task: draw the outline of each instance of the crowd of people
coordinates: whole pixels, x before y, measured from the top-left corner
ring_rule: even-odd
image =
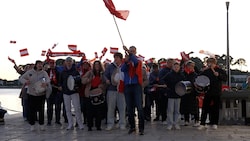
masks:
[[[45,101],[47,106],[47,128],[54,123],[59,126],[67,124],[66,130],[72,130],[77,127],[79,130],[83,130],[86,123],[87,130],[92,131],[94,126],[96,130],[113,130],[118,127],[121,131],[128,129],[128,134],[134,133],[137,129],[140,135],[144,135],[144,127],[145,121],[151,121],[152,116],[154,122],[161,121],[167,130],[181,130],[180,121],[182,117],[185,122],[185,126],[191,125],[191,120],[193,120],[193,126],[200,130],[205,129],[209,123],[213,129],[218,129],[219,114],[220,96],[222,92],[222,83],[228,80],[226,72],[217,65],[216,58],[208,58],[204,65],[205,67],[201,70],[197,70],[194,62],[190,60],[178,60],[171,58],[147,64],[136,57],[137,51],[135,46],[128,47],[124,46],[125,56],[119,52],[113,54],[113,62],[105,64],[99,60],[91,62],[84,58],[77,62],[70,57],[66,58],[62,65],[56,65],[56,61],[51,59],[44,61],[37,60],[34,64],[28,64],[23,70],[15,65],[14,67],[20,75],[19,81],[23,84],[20,96],[22,100],[23,112],[23,119],[29,122],[32,131],[36,130],[34,125],[37,121],[40,126],[40,130],[45,130]],[[195,89],[200,87],[195,80],[200,74],[208,77],[210,81],[208,90],[200,92]],[[191,84],[192,89],[189,93],[182,95],[176,92],[176,87],[177,83],[187,81]],[[204,97],[200,116],[199,109],[201,105],[198,100],[200,96]],[[153,116],[152,107],[155,107],[155,114]],[[208,114],[210,122],[206,124]],[[135,118],[138,118],[138,126],[137,126]],[[102,127],[105,120],[106,127]],[[63,124],[61,118],[65,119]]]

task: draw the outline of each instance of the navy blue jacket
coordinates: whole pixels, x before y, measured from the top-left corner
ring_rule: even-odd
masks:
[[[59,81],[59,85],[62,86],[62,92],[63,94],[72,95],[70,94],[78,93],[77,89],[77,87],[78,89],[81,84],[81,78],[79,73],[73,65],[70,70],[69,68],[69,70],[65,67],[63,71],[61,72]],[[71,74],[72,75],[75,81],[75,89],[71,90],[68,89],[67,82],[68,78]]]

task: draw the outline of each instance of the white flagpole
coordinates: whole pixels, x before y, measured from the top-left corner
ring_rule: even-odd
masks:
[[[113,16],[113,17],[115,24],[117,28],[118,33],[120,37],[123,47],[124,45],[124,44],[121,34],[119,30],[119,28],[114,15]]]

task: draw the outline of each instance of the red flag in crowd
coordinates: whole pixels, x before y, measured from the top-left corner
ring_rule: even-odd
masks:
[[[102,51],[102,55],[100,56],[100,60],[102,60],[102,57],[105,56],[106,53],[108,49],[105,47],[104,48]]]
[[[153,63],[153,59],[151,58],[147,60],[144,62],[147,64]]]
[[[165,68],[167,64],[167,62],[165,61],[161,61],[160,64],[160,68]]]
[[[25,49],[21,49],[20,52],[21,57],[26,56],[28,56],[29,55],[28,50],[27,48],[23,48]]]
[[[54,49],[58,44],[59,43],[55,44],[52,46],[52,49]]]
[[[12,40],[9,42],[12,44],[16,44],[16,41]]]
[[[118,48],[114,47],[110,47],[110,53],[113,54],[117,52],[118,52]]]
[[[15,64],[15,60],[10,58],[8,55],[8,60]]]
[[[137,57],[139,59],[137,60],[144,61],[144,59],[145,57],[139,54]]]
[[[45,56],[46,52],[46,50],[42,50],[41,56]]]
[[[77,49],[77,45],[69,44],[68,47],[71,51],[76,51]]]
[[[95,54],[95,57],[97,60],[98,56],[97,52],[93,53]]]
[[[108,59],[107,59],[102,63],[106,64],[106,63],[110,64],[112,61]]]
[[[105,55],[108,49],[105,47],[104,48],[102,51],[103,57]]]
[[[187,54],[183,51],[184,52],[180,52],[180,54],[182,58],[183,61],[188,61],[190,59],[189,54]]]
[[[105,5],[108,9],[112,15],[116,16],[116,17],[121,19],[126,20],[129,14],[129,11],[127,10],[116,10],[115,6],[112,1],[113,0],[103,0],[105,4]]]

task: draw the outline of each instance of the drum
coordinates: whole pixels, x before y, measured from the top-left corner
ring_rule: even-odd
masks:
[[[68,89],[72,91],[73,90],[74,90],[75,85],[75,81],[72,75],[69,75],[68,79],[67,80],[67,85]]]
[[[178,82],[175,86],[175,92],[180,96],[182,96],[186,94],[191,93],[192,89],[192,85],[190,81],[182,81]]]
[[[105,102],[105,97],[102,91],[103,90],[99,88],[95,88],[97,89],[94,89],[90,91],[90,96],[89,94],[92,105],[99,105]]]
[[[41,93],[45,92],[46,88],[44,87],[42,87],[43,80],[39,80],[41,81],[37,81],[34,85],[35,92],[38,94]]]
[[[119,72],[117,68],[116,68],[112,74],[111,77],[111,84],[115,86],[117,86],[119,82]]]
[[[210,84],[210,80],[207,76],[203,75],[198,76],[195,80],[195,85],[196,83],[195,87],[196,85],[195,90],[199,93],[207,93],[207,92],[209,89]]]

